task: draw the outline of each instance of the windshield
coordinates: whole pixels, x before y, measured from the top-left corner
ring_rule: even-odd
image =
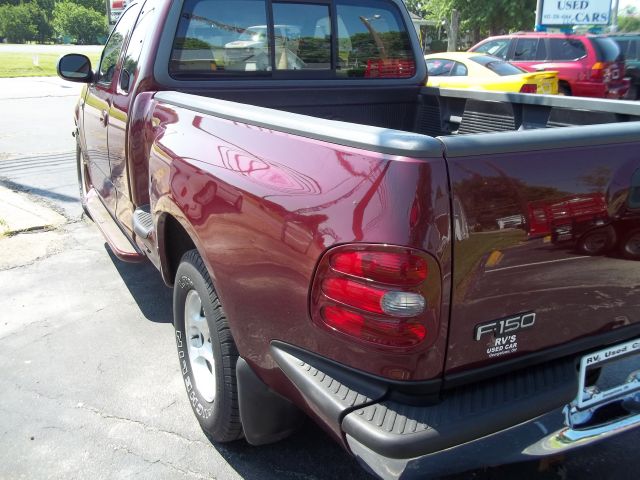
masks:
[[[598,61],[609,62],[623,61],[624,57],[620,49],[614,40],[607,38],[592,38],[593,43],[596,53]]]
[[[471,60],[485,67],[500,76],[517,75],[527,71],[510,63],[495,57],[489,56],[473,56]]]

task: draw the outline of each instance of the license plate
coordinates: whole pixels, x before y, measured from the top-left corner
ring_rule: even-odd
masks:
[[[606,348],[589,354],[582,357],[580,362],[579,391],[575,402],[578,409],[586,409],[594,405],[608,403],[640,389],[640,338],[631,341]],[[586,385],[589,372],[596,368],[602,368],[600,379],[593,385]],[[614,380],[610,381],[613,376]]]

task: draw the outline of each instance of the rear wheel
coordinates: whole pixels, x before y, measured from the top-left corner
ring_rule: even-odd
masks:
[[[629,88],[626,95],[625,94],[625,99],[632,100],[636,100],[640,99],[640,89],[638,84],[636,83],[632,83]]]
[[[637,230],[633,230],[624,236],[622,240],[620,245],[621,253],[625,258],[636,260],[640,260],[640,229],[635,229]]]
[[[181,371],[187,394],[193,410],[204,432],[214,441],[225,442],[236,440],[242,437],[242,428],[239,411],[236,375],[235,369],[238,358],[238,352],[230,331],[225,314],[202,259],[195,249],[184,254],[176,273],[173,298],[176,338]]]
[[[592,230],[583,235],[578,242],[577,247],[580,252],[589,255],[600,255],[605,253],[611,249],[615,243],[616,238],[615,235],[615,231],[610,227],[605,227]]]
[[[569,85],[565,83],[560,83],[558,87],[558,95],[567,96],[571,96],[572,94],[571,89]]]

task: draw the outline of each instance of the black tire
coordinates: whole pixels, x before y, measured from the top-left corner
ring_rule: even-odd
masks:
[[[571,96],[572,94],[570,86],[564,83],[560,83],[558,87],[558,95],[567,96]]]
[[[636,100],[640,99],[640,88],[638,83],[631,83],[630,87],[625,96],[624,99],[631,100]]]
[[[190,250],[183,255],[176,274],[173,296],[174,322],[180,367],[189,401],[202,429],[212,441],[229,442],[242,438],[242,428],[239,411],[236,371],[238,352],[230,331],[225,314],[202,259],[196,250]],[[198,296],[201,305],[199,315],[205,317],[208,330],[204,336],[194,335],[194,326],[186,326],[186,313],[192,305],[187,303],[188,299]],[[212,351],[212,362],[202,361],[204,357],[190,358],[190,349],[198,348],[203,344],[210,344]],[[203,371],[203,363],[209,370],[211,383]],[[207,341],[206,335],[211,336]]]
[[[640,260],[640,229],[636,229],[631,231],[624,235],[620,243],[620,252],[622,256],[628,259],[636,260]]]
[[[588,232],[583,235],[578,242],[577,249],[582,253],[588,255],[599,255],[607,253],[616,243],[615,229],[608,227],[595,229]]]
[[[88,218],[92,218],[87,207],[86,199],[86,195],[88,191],[89,187],[89,181],[87,173],[86,166],[83,161],[83,155],[80,147],[78,143],[76,145],[76,161],[78,182],[79,194],[79,198],[84,212]]]

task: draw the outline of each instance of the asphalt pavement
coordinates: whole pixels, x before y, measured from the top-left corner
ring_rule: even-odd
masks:
[[[63,217],[63,222],[27,230],[0,239],[0,463],[0,479],[38,478],[263,479],[325,480],[370,478],[349,455],[309,421],[297,434],[277,444],[256,448],[241,441],[224,445],[210,443],[201,432],[187,400],[178,367],[171,316],[171,294],[151,265],[122,263],[112,255],[95,226],[84,216],[78,203],[71,118],[80,87],[49,79],[0,80],[0,185],[27,201]],[[524,463],[459,474],[451,479],[541,479],[636,478],[640,465],[636,450],[640,435],[636,431],[569,454],[555,463]]]

